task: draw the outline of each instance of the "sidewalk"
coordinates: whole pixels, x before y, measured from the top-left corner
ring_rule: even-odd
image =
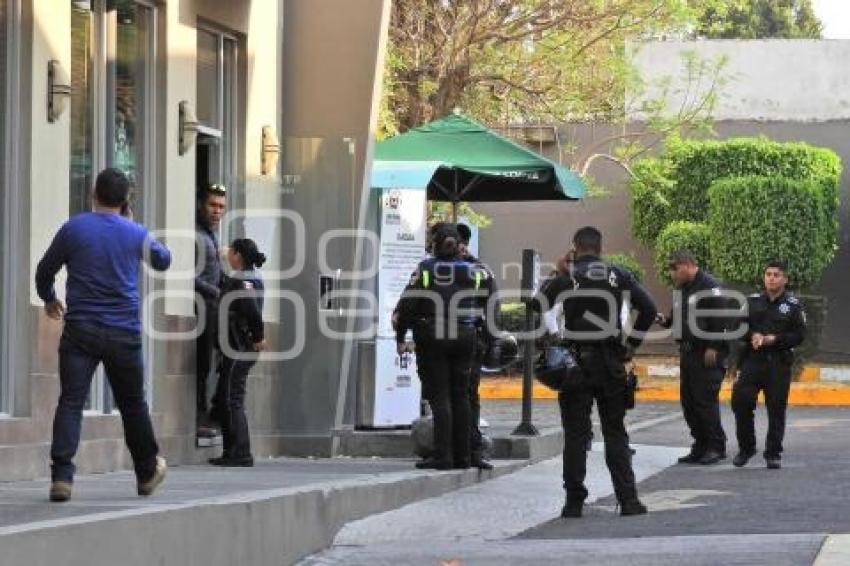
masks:
[[[516,437],[502,440],[511,443],[511,460],[495,460],[496,469],[488,473],[474,470],[438,472],[414,470],[412,458],[355,458],[309,459],[283,458],[258,460],[255,468],[217,468],[210,466],[170,467],[163,489],[148,499],[137,497],[132,472],[77,476],[72,500],[59,505],[47,502],[49,480],[0,483],[0,565],[5,566],[65,566],[115,564],[130,566],[155,564],[213,566],[291,564],[330,545],[338,531],[349,522],[500,477],[560,453],[563,447],[557,403],[543,400],[534,403],[534,421],[542,432],[538,438]],[[515,427],[520,415],[520,404],[514,401],[483,402],[482,414],[489,424],[486,432],[499,439]],[[628,414],[629,430],[639,430],[680,416],[676,406],[646,404]],[[560,491],[559,480],[551,484]]]
[[[850,368],[842,367],[829,367],[809,366],[804,369],[799,381],[792,383],[789,399],[789,405],[810,406],[850,406]],[[679,371],[677,358],[671,357],[653,357],[637,357],[635,364],[641,387],[637,393],[638,400],[647,402],[679,401]],[[509,378],[495,377],[482,379],[479,391],[482,399],[522,399],[522,380],[521,375]],[[558,394],[535,381],[534,390],[534,399],[556,399]],[[721,390],[721,400],[728,401],[731,395],[731,382],[727,378]]]
[[[327,547],[339,529],[347,522],[509,473],[527,465],[525,461],[499,462],[492,472],[473,470],[439,472],[413,470],[413,460],[352,459],[348,458],[314,460],[285,458],[259,461],[254,468],[216,468],[208,466],[184,466],[171,468],[161,491],[150,498],[136,497],[134,477],[130,471],[77,477],[72,500],[61,505],[47,502],[48,480],[0,483],[0,546],[3,566],[34,566],[58,564],[65,566],[115,564],[126,566],[158,564],[176,565],[291,564],[304,556]]]

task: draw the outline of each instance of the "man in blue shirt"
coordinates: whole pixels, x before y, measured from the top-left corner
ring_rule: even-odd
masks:
[[[131,221],[127,205],[130,187],[128,178],[118,169],[106,169],[97,176],[94,193],[94,211],[74,216],[61,227],[38,266],[35,279],[38,295],[45,303],[45,310],[50,319],[66,321],[59,347],[60,395],[53,423],[51,501],[66,501],[70,499],[75,469],[73,459],[79,444],[83,410],[96,366],[103,364],[123,422],[126,442],[133,459],[139,496],[151,495],[164,478],[167,464],[159,455],[145,396],[138,286],[140,261],[144,260],[154,269],[164,271],[171,265],[171,254],[167,248],[151,236],[146,228]],[[67,271],[67,307],[57,298],[54,288],[56,274],[64,265]]]

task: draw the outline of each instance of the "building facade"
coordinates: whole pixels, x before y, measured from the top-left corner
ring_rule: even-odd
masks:
[[[57,346],[62,326],[46,317],[32,284],[35,266],[61,224],[72,215],[90,209],[91,186],[98,171],[109,166],[121,168],[134,182],[132,202],[135,218],[156,232],[172,250],[175,264],[162,277],[146,272],[142,279],[148,395],[161,448],[171,463],[202,462],[219,449],[196,447],[194,404],[194,231],[196,187],[218,182],[227,185],[229,214],[222,226],[222,241],[242,235],[256,239],[269,258],[265,271],[269,291],[265,315],[272,350],[252,373],[247,404],[257,457],[293,452],[328,452],[335,417],[340,361],[326,355],[337,343],[315,350],[316,335],[293,332],[292,311],[311,322],[318,314],[320,275],[333,276],[351,254],[344,244],[317,261],[316,240],[325,229],[355,227],[374,121],[389,3],[385,0],[362,0],[356,4],[341,0],[0,0],[0,216],[0,303],[0,481],[46,476],[53,410],[58,396]],[[87,404],[78,461],[81,472],[128,468],[120,421],[101,371],[97,372]],[[322,438],[321,446],[298,443],[306,434]]]

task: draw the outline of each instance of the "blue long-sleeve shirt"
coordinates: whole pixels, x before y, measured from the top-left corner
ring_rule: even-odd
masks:
[[[140,261],[147,260],[153,269],[164,272],[171,264],[171,253],[164,245],[152,237],[145,227],[117,214],[93,212],[76,215],[68,220],[59,230],[38,265],[35,278],[37,293],[42,300],[50,302],[56,299],[54,287],[56,275],[63,265],[67,268],[67,311],[65,317],[66,321],[85,322],[136,331],[141,331],[139,312],[138,272]]]

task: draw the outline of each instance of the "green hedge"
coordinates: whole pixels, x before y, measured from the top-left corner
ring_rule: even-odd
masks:
[[[834,257],[834,212],[827,200],[831,197],[817,180],[796,180],[779,177],[741,177],[717,180],[709,189],[710,202],[708,221],[712,262],[717,274],[726,280],[757,285],[761,285],[763,265],[772,258],[779,258],[788,262],[789,275],[793,283],[800,287],[808,287],[818,280],[822,271]]]
[[[677,221],[669,224],[658,236],[655,248],[655,266],[660,279],[669,286],[672,286],[672,281],[669,276],[668,265],[669,256],[672,252],[680,250],[687,250],[691,252],[701,267],[711,270],[712,264],[709,245],[710,237],[710,230],[706,224],[687,221]]]
[[[645,270],[638,260],[634,255],[620,252],[615,252],[617,253],[605,254],[602,259],[612,264],[630,271],[638,282],[643,282],[646,274]]]
[[[652,246],[661,230],[673,219],[671,215],[671,207],[666,195],[670,193],[675,185],[675,181],[670,178],[671,173],[669,161],[657,159],[645,159],[636,163],[633,169],[634,176],[630,185],[632,196],[630,203],[630,217],[633,234],[643,245]]]
[[[753,273],[760,272],[766,250],[762,244],[755,245],[755,232],[749,229],[753,223],[787,226],[786,217],[792,220],[790,226],[800,226],[804,215],[818,228],[807,227],[805,233],[814,232],[814,238],[773,249],[771,256],[781,256],[794,267],[798,286],[813,284],[834,256],[838,237],[838,212],[841,165],[840,158],[831,150],[802,143],[780,143],[763,138],[734,138],[726,141],[671,141],[661,157],[641,160],[633,165],[634,176],[630,183],[632,196],[630,212],[633,236],[645,245],[656,248],[657,258],[669,251],[669,238],[682,236],[680,228],[667,235],[667,242],[658,242],[671,223],[684,221],[711,224],[711,253],[718,249],[717,272],[730,282],[753,284]],[[778,179],[771,194],[775,201],[765,201],[764,194],[744,196],[750,181],[730,181],[737,189],[723,196],[710,212],[711,187],[722,180],[765,178]],[[660,278],[667,280],[666,260],[658,265]],[[806,201],[806,211],[797,213],[796,208],[801,198]],[[719,207],[729,211],[726,216],[719,216]],[[790,188],[788,199],[779,187]],[[753,243],[738,249],[744,239]],[[762,186],[768,181],[757,181],[754,186]],[[709,214],[714,214],[715,221],[709,221]],[[793,236],[786,230],[785,239]],[[800,191],[810,196],[802,197]]]
[[[776,176],[794,179],[817,179],[826,189],[834,191],[836,206],[841,168],[840,158],[833,151],[798,142],[782,143],[762,138],[738,138],[721,141],[688,141],[671,143],[665,158],[669,160],[675,185],[665,196],[670,203],[672,219],[681,220],[705,221],[708,210],[708,191],[713,181],[728,177],[757,176],[770,177]]]

